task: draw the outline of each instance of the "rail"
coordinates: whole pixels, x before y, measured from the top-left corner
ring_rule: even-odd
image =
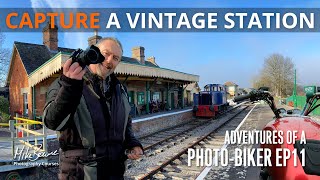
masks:
[[[153,176],[163,169],[175,160],[180,158],[182,155],[187,153],[188,151],[188,149],[193,148],[198,145],[208,137],[215,133],[224,126],[230,122],[245,110],[250,106],[247,106],[237,112],[229,118],[224,122],[217,127],[215,127],[212,131],[201,137],[191,144],[190,144],[181,151],[172,157],[171,157],[163,162],[157,165],[159,166],[154,167],[148,172],[142,176],[138,178],[140,180],[144,180],[151,179],[155,178]]]

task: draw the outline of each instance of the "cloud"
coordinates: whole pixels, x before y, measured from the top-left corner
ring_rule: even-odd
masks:
[[[31,7],[35,9],[42,8],[48,8],[55,9],[56,12],[60,12],[63,10],[58,8],[74,8],[73,11],[77,11],[75,10],[80,7],[83,1],[77,0],[67,0],[69,1],[61,0],[54,0],[56,1],[48,0],[41,1],[37,0],[30,0],[31,2]],[[94,33],[91,33],[91,35],[88,34],[90,33],[76,32],[65,32],[67,33],[62,33],[63,44],[60,44],[59,46],[71,48],[80,48],[84,49],[86,48],[88,44],[87,40],[89,36],[90,36]]]
[[[80,7],[81,1],[77,0],[54,0],[56,1],[48,0],[41,1],[39,0],[30,0],[32,9],[33,8],[76,8]]]
[[[77,0],[57,0],[59,1],[46,0],[47,4],[52,8],[76,8],[80,7],[81,1]]]
[[[36,8],[47,7],[47,5],[45,1],[35,0],[30,0],[31,4],[31,5],[32,8]]]

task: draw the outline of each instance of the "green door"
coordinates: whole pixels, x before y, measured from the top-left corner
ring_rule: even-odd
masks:
[[[130,104],[134,104],[134,91],[129,91],[128,94],[129,102]]]

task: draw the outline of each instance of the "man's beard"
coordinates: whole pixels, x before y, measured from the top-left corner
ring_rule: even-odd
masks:
[[[113,69],[108,69],[109,71],[107,73],[103,73],[102,68],[104,68],[104,72],[105,72],[106,67],[105,67],[101,64],[100,63],[96,69],[96,74],[105,80],[109,75],[113,73]]]

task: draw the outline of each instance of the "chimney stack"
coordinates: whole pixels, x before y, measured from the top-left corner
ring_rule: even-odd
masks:
[[[51,25],[49,21],[45,27],[44,26],[42,33],[43,31],[43,44],[51,51],[58,51],[58,28],[55,24],[54,28],[51,28]]]
[[[155,65],[157,65],[155,61],[155,57],[154,56],[150,56],[152,57],[147,58],[147,62],[148,61],[152,63]]]
[[[94,32],[94,36],[88,38],[88,46],[89,46],[97,44],[97,43],[101,38],[102,40],[102,37],[98,35],[98,33],[96,29]]]
[[[145,57],[144,52],[145,48],[140,46],[132,48],[132,58],[138,59],[137,60],[141,63],[139,64],[143,64],[144,66],[145,62]]]

